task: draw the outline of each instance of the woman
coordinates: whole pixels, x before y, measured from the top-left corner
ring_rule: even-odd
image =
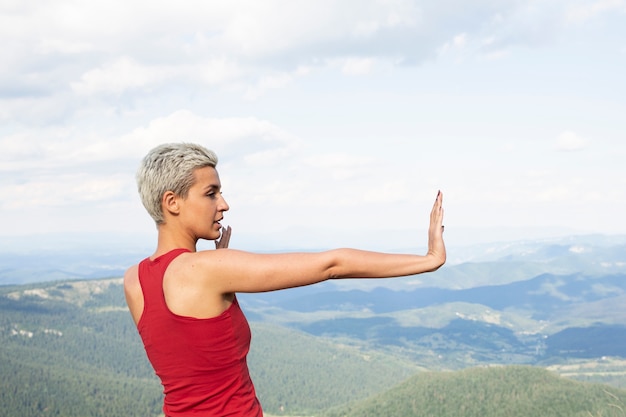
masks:
[[[413,275],[436,270],[445,263],[446,255],[443,239],[443,224],[442,194],[438,193],[431,213],[427,255],[389,254],[349,249],[339,249],[316,253],[258,254],[227,249],[231,231],[220,224],[229,207],[222,195],[215,154],[199,145],[181,143],[157,146],[144,158],[137,174],[138,188],[143,204],[157,224],[158,240],[155,253],[127,271],[124,278],[125,295],[131,314],[141,336],[148,357],[164,387],[164,412],[167,417],[196,416],[229,416],[262,417],[263,413],[249,375],[246,360],[251,338],[248,324],[237,302],[236,292],[263,292],[313,284],[329,279],[348,278],[380,278]],[[217,250],[195,251],[198,239],[215,240]]]

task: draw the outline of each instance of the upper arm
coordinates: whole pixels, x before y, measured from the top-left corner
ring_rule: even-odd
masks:
[[[143,295],[138,275],[138,265],[134,265],[127,270],[124,275],[124,292],[127,304],[134,321],[137,324],[142,314],[144,302]]]
[[[213,288],[222,293],[249,292],[264,292],[312,284],[331,278],[335,259],[332,251],[313,253],[258,254],[228,249],[221,249],[213,251],[199,252],[191,267],[198,267],[199,278],[208,283]]]

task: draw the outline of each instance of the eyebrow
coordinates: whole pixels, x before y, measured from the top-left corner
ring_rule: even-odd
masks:
[[[203,188],[204,191],[215,190],[219,190],[221,189],[221,185],[217,184],[209,184]]]

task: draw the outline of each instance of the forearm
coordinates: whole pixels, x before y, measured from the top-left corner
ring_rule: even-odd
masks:
[[[340,278],[380,278],[406,276],[435,271],[445,262],[445,252],[441,253],[430,251],[425,255],[401,254],[395,254],[364,251],[352,249],[339,249],[331,251],[333,261],[329,271],[329,278],[333,279]]]

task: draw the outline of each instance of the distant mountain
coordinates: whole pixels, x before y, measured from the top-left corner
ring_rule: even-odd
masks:
[[[333,283],[338,289],[371,289],[380,285],[397,290],[407,290],[420,287],[432,287],[458,289],[489,285],[497,285],[529,279],[546,272],[559,275],[579,273],[591,276],[626,273],[626,236],[583,235],[556,238],[521,241],[484,243],[466,246],[448,245],[448,263],[436,273],[395,280],[374,281],[370,280],[344,280]],[[0,285],[22,284],[67,279],[92,279],[121,276],[128,267],[149,255],[154,249],[154,235],[94,234],[80,234],[50,235],[14,237],[0,241]],[[275,247],[251,246],[249,241],[243,249],[260,252],[279,251]],[[201,248],[211,248],[211,242],[201,242]],[[297,248],[286,247],[282,251],[293,251]],[[420,250],[412,248],[401,250],[412,252]],[[377,248],[394,252],[400,250]],[[297,250],[312,250],[305,247]]]
[[[396,291],[386,288],[376,288],[369,291],[358,290],[340,291],[327,284],[318,287],[302,288],[293,291],[259,294],[242,294],[240,300],[254,319],[281,323],[317,336],[337,338],[346,337],[388,348],[399,347],[411,351],[421,361],[427,361],[432,366],[452,366],[456,359],[464,356],[469,363],[508,363],[531,364],[562,357],[579,358],[614,356],[626,358],[626,334],[622,326],[626,321],[626,309],[622,308],[626,295],[626,275],[587,276],[579,274],[565,275],[543,274],[532,279],[506,284],[455,290],[439,288],[422,288],[411,291]],[[565,339],[575,348],[564,348],[560,331],[568,331],[570,327],[579,329]],[[444,362],[433,359],[427,352],[437,352]]]
[[[95,279],[121,276],[128,267],[147,256],[154,247],[150,236],[99,233],[95,234],[85,233],[74,233],[72,234],[47,234],[31,236],[21,236],[6,238],[0,241],[0,285],[9,285],[35,283],[73,279]]]
[[[609,325],[598,324],[588,327],[570,327],[547,337],[546,342],[547,350],[546,354],[553,357],[559,357],[566,356],[584,358],[595,358],[605,356],[615,356],[626,357],[626,325]]]
[[[374,313],[387,313],[400,310],[422,308],[443,303],[462,302],[480,304],[496,310],[502,310],[510,308],[531,311],[536,319],[548,318],[552,312],[570,304],[589,303],[626,294],[626,274],[591,277],[579,274],[566,275],[543,274],[534,278],[502,285],[491,285],[457,290],[429,287],[421,288],[410,291],[396,291],[385,288],[375,288],[369,291],[357,290],[340,291],[326,286],[327,290],[322,292],[318,289],[301,291],[302,295],[286,298],[284,294],[276,295],[271,294],[250,296],[245,299],[261,304],[261,300],[286,310],[304,312],[342,309],[361,310],[365,309]]]
[[[469,262],[523,261],[548,262],[557,259],[576,258],[585,259],[592,264],[624,262],[623,248],[626,244],[626,235],[595,235],[572,235],[553,238],[545,238],[510,241],[498,241],[458,247],[455,252],[455,264]]]
[[[138,261],[143,254],[135,253],[110,253],[98,251],[78,251],[50,250],[37,253],[0,253],[0,285],[10,285],[47,282],[53,281],[75,279],[98,279],[112,277],[120,277],[129,266]]]

